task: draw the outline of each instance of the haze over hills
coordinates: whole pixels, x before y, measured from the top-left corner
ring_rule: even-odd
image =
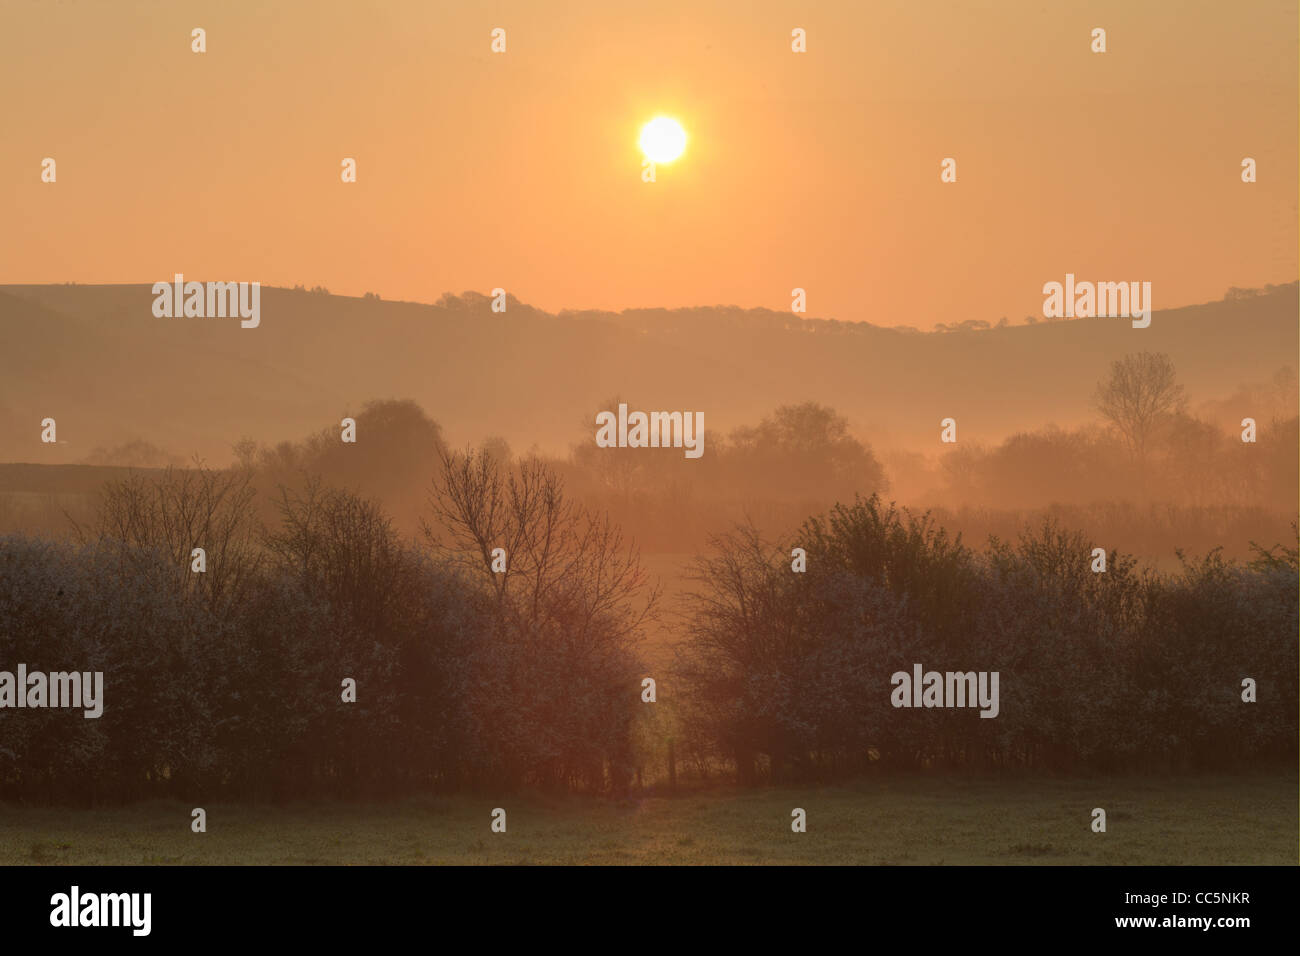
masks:
[[[814,400],[831,405],[848,419],[860,437],[878,446],[934,449],[942,417],[958,417],[962,440],[994,441],[1018,430],[1095,419],[1089,403],[1095,385],[1115,359],[1140,350],[1168,352],[1193,403],[1226,397],[1247,383],[1265,381],[1297,356],[1297,284],[1251,296],[1156,312],[1145,330],[1122,318],[1081,319],[977,330],[923,333],[886,327],[909,317],[879,317],[880,325],[801,318],[788,313],[731,307],[548,314],[511,298],[506,313],[494,313],[482,294],[446,295],[436,305],[391,302],[264,287],[259,328],[242,329],[237,318],[154,318],[149,285],[0,286],[0,460],[62,464],[85,461],[93,451],[142,439],[179,457],[199,453],[214,464],[225,463],[241,436],[269,443],[317,431],[376,398],[411,398],[428,411],[455,445],[498,434],[520,450],[536,445],[556,452],[590,436],[592,415],[616,394],[635,408],[702,411],[713,436],[755,421],[781,404]],[[59,445],[40,444],[38,423],[45,417],[57,418]]]

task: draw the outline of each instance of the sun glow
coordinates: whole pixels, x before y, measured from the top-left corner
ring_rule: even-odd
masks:
[[[677,121],[668,117],[659,116],[647,123],[642,129],[639,141],[640,147],[647,158],[656,163],[668,163],[678,158],[684,152],[687,138],[685,130]]]

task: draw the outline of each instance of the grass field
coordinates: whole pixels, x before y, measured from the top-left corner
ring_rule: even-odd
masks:
[[[31,864],[984,864],[1291,864],[1297,863],[1297,774],[1265,775],[1091,780],[920,776],[826,788],[719,789],[623,801],[532,796],[428,799],[386,804],[308,804],[280,807],[208,804],[208,833],[190,832],[190,806],[164,802],[97,811],[0,807],[0,865]],[[490,832],[490,813],[498,805],[507,810],[507,833]],[[1107,833],[1090,831],[1092,808],[1107,809]],[[807,810],[807,833],[791,833],[791,809]]]

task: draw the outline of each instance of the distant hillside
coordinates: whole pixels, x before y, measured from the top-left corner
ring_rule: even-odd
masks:
[[[484,295],[447,296],[432,306],[267,288],[262,291],[260,328],[242,330],[237,319],[154,318],[149,286],[0,286],[0,460],[66,464],[84,460],[96,450],[139,439],[179,456],[201,453],[214,463],[229,461],[231,445],[244,435],[268,443],[313,432],[374,398],[412,398],[440,422],[454,445],[496,434],[521,450],[536,444],[558,451],[589,434],[591,414],[613,394],[643,409],[701,410],[711,433],[753,422],[780,404],[811,399],[830,404],[847,416],[861,436],[878,444],[933,448],[941,417],[958,417],[962,439],[995,440],[1015,430],[1093,418],[1087,399],[1112,360],[1135,350],[1167,351],[1194,402],[1224,396],[1296,362],[1298,301],[1295,283],[1262,295],[1155,313],[1150,328],[1134,330],[1127,319],[1089,319],[969,331],[925,333],[728,307],[547,314],[511,299],[506,314],[493,314]],[[58,446],[39,443],[39,422],[47,416],[58,420]]]

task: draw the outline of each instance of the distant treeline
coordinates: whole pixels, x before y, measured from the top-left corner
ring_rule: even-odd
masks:
[[[499,449],[437,456],[420,540],[404,540],[377,503],[314,479],[278,490],[275,520],[262,521],[252,468],[170,470],[113,481],[77,541],[0,537],[0,670],[103,671],[104,716],[87,720],[76,710],[0,710],[0,799],[46,802],[134,800],[165,794],[198,800],[397,795],[421,791],[521,787],[625,793],[665,731],[674,734],[683,771],[735,774],[743,781],[827,779],[864,770],[938,765],[1084,769],[1229,766],[1295,758],[1297,695],[1297,554],[1290,544],[1261,550],[1247,567],[1205,556],[1172,577],[1154,574],[1112,549],[1100,573],[1089,540],[1049,525],[1012,543],[973,552],[926,518],[885,506],[877,496],[836,507],[778,546],[750,526],[719,538],[700,561],[675,668],[649,675],[636,649],[659,597],[615,524],[569,498],[554,468],[535,458],[504,461]],[[996,720],[971,711],[892,708],[890,675],[918,663],[928,670],[1001,672],[1001,706]],[[656,704],[642,700],[647,676],[660,681]],[[794,547],[806,550],[807,570],[791,570]],[[1242,702],[1245,678],[1256,681],[1258,701]]]
[[[954,444],[941,444],[936,420],[933,454],[872,447],[836,409],[816,402],[779,406],[753,424],[723,432],[706,425],[703,457],[688,460],[679,448],[600,448],[593,441],[595,411],[616,409],[621,399],[614,395],[573,428],[576,440],[567,455],[546,457],[576,500],[610,517],[649,553],[690,553],[704,548],[711,534],[750,520],[772,533],[790,533],[808,515],[872,492],[942,516],[946,529],[981,542],[990,533],[1005,536],[1050,515],[1102,542],[1167,566],[1178,548],[1204,552],[1221,545],[1232,558],[1248,559],[1251,540],[1280,540],[1295,517],[1300,474],[1300,423],[1295,371],[1284,366],[1269,384],[1241,388],[1238,394],[1190,413],[1167,358],[1140,353],[1123,359],[1099,387],[1099,421],[1069,429],[1049,426],[1011,436],[993,446],[967,439],[963,418]],[[409,400],[378,400],[353,411],[359,442],[345,445],[336,424],[300,440],[261,445],[245,439],[235,446],[237,461],[254,472],[255,505],[263,521],[274,522],[278,486],[300,489],[309,474],[382,502],[400,534],[417,533],[426,503],[427,483],[448,443],[439,424]],[[67,528],[63,510],[85,522],[94,509],[94,488],[108,469],[0,465],[0,529],[57,535]],[[140,441],[97,451],[87,460],[152,470],[176,463],[166,452]],[[509,465],[517,454],[499,436],[480,443],[495,459]],[[1244,418],[1253,418],[1251,441],[1242,441]]]
[[[705,548],[710,535],[749,520],[772,533],[789,533],[808,515],[872,492],[942,514],[948,530],[981,542],[988,533],[1005,535],[1050,515],[1109,546],[1170,562],[1176,547],[1204,552],[1221,545],[1231,556],[1248,559],[1250,540],[1280,540],[1296,515],[1296,490],[1300,485],[1300,417],[1274,418],[1269,411],[1294,402],[1295,376],[1279,376],[1278,383],[1238,404],[1259,410],[1257,442],[1243,443],[1240,434],[1174,409],[1140,423],[1141,455],[1119,429],[1099,423],[1071,430],[1051,427],[1016,435],[993,447],[965,441],[945,447],[930,458],[898,450],[880,457],[871,445],[854,436],[847,420],[832,408],[813,402],[778,407],[755,424],[723,434],[708,431],[703,457],[689,460],[677,448],[598,448],[588,433],[566,456],[546,458],[576,500],[609,516],[648,553],[685,553]],[[304,441],[240,445],[241,462],[254,469],[266,518],[277,485],[295,486],[309,473],[383,501],[399,530],[416,530],[425,505],[427,479],[447,446],[441,427],[411,401],[371,401],[354,416],[364,448],[341,444],[337,427],[324,429]],[[506,465],[515,454],[504,440],[490,437],[480,446]],[[616,409],[621,399],[613,395],[601,408]]]
[[[789,533],[808,515],[870,493],[944,513],[947,530],[978,540],[1053,515],[1110,546],[1168,562],[1177,547],[1205,552],[1222,545],[1232,557],[1248,558],[1250,540],[1280,540],[1295,517],[1300,474],[1300,400],[1294,368],[1283,366],[1269,383],[1242,387],[1237,395],[1192,414],[1169,357],[1159,353],[1135,353],[1117,361],[1095,390],[1098,421],[1071,429],[1049,426],[1011,436],[993,447],[965,439],[942,444],[937,420],[933,456],[898,449],[878,453],[836,409],[813,401],[777,407],[754,424],[722,432],[707,429],[702,458],[688,460],[679,448],[600,448],[593,442],[595,412],[616,409],[627,397],[611,396],[595,409],[567,456],[546,459],[578,500],[612,519],[649,553],[698,552],[713,534],[749,520],[770,532]],[[441,427],[411,401],[372,401],[355,415],[365,454],[340,442],[338,428],[324,429],[303,442],[240,446],[241,460],[258,471],[259,486],[269,492],[310,472],[384,501],[401,529],[418,527],[428,473],[446,446]],[[481,445],[506,464],[514,454],[504,439],[490,438]],[[1250,417],[1252,442],[1243,441],[1242,419]]]

